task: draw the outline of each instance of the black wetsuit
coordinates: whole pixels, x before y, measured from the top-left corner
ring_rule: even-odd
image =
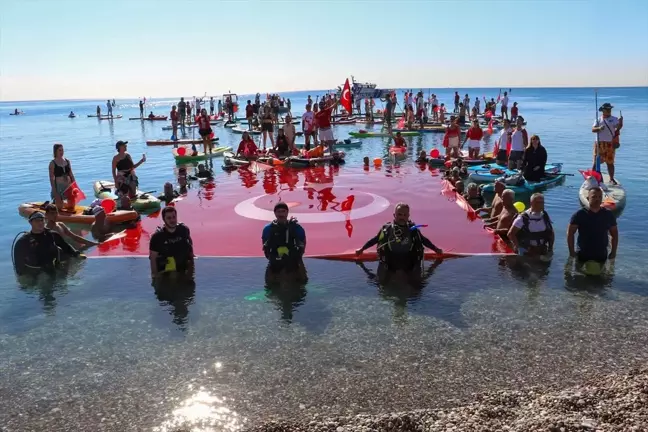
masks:
[[[77,257],[81,253],[68,244],[59,233],[46,229],[42,233],[38,234],[30,232],[23,235],[16,243],[14,249],[14,256],[15,270],[19,275],[28,274],[36,274],[43,271],[52,272],[66,257]]]
[[[168,258],[174,258],[177,272],[182,273],[186,272],[189,268],[189,262],[193,260],[193,245],[189,228],[180,222],[173,233],[166,230],[164,226],[158,228],[155,233],[151,236],[149,247],[150,251],[158,252],[157,265],[158,271],[161,272],[166,268]]]
[[[411,222],[403,226],[392,222],[384,225],[376,236],[368,241],[361,249],[365,250],[375,245],[378,245],[378,253],[381,263],[385,264],[388,270],[393,271],[399,270],[410,271],[414,269],[423,261],[424,246],[432,250],[437,250],[437,247],[416,228],[412,229],[415,225]]]

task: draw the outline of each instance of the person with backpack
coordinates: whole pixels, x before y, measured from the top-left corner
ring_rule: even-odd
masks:
[[[548,256],[552,255],[555,238],[552,221],[544,208],[544,196],[540,193],[536,193],[532,195],[529,209],[519,214],[514,221],[507,235],[514,249],[519,255],[531,257],[535,257]]]

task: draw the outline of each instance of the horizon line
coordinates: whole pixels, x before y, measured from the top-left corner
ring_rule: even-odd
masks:
[[[395,88],[394,90],[402,90],[413,89],[426,90],[436,89],[449,90],[492,89],[568,89],[601,89],[605,88],[610,89],[629,89],[648,88],[648,85],[611,86],[566,86],[528,86],[506,87],[462,87],[458,86],[450,87],[420,87],[412,86]],[[131,97],[107,98],[81,98],[59,99],[33,99],[11,100],[4,100],[0,98],[0,103],[33,102],[77,101],[112,100],[121,100],[142,99],[138,95],[137,97],[129,96]],[[292,93],[305,92],[309,91],[314,92],[330,91],[334,89],[299,89],[301,90],[279,91],[257,92],[261,94],[271,94]],[[173,98],[188,97],[190,96],[156,96],[149,99]],[[254,95],[257,93],[242,93],[238,96]],[[203,97],[212,97],[215,95],[211,94]]]

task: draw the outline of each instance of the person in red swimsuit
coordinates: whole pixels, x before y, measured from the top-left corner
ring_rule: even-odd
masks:
[[[212,142],[211,137],[212,131],[208,114],[206,109],[201,109],[200,116],[196,118],[196,124],[198,124],[199,132],[200,136],[202,137],[204,149],[204,153],[207,154],[207,150],[209,149],[209,153],[212,153]]]
[[[334,145],[336,141],[334,137],[331,125],[331,116],[333,110],[338,103],[338,101],[332,101],[327,106],[323,100],[319,104],[319,110],[315,115],[315,116],[319,130],[319,136],[320,142],[328,146],[331,155],[334,151]]]

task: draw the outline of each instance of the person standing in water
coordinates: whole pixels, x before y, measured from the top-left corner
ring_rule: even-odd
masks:
[[[615,154],[616,150],[619,146],[619,133],[623,126],[623,116],[617,118],[610,113],[613,107],[610,103],[604,103],[598,110],[603,113],[592,127],[592,132],[597,134],[597,139],[594,144],[594,169],[596,169],[596,158],[598,154],[600,161],[607,165],[608,172],[611,184],[617,184],[615,176]]]
[[[301,278],[306,278],[306,273],[302,258],[305,252],[306,242],[306,233],[302,226],[293,218],[288,219],[289,213],[289,208],[285,202],[278,202],[274,208],[275,220],[265,226],[262,232],[262,247],[265,255],[268,260],[268,266],[266,276],[276,276],[282,273],[295,275]]]
[[[159,227],[151,237],[149,245],[150,255],[149,253],[151,276],[154,280],[159,277],[162,273],[178,273],[183,275],[190,279],[194,279],[194,259],[193,244],[189,228],[182,223],[178,223],[177,209],[172,206],[168,206],[163,209],[161,214],[163,222],[163,226]]]
[[[607,260],[616,258],[619,236],[616,218],[612,212],[602,206],[603,192],[600,187],[593,187],[588,192],[588,199],[589,209],[582,208],[573,214],[568,227],[567,242],[570,256],[576,257],[579,262],[584,264],[589,261],[594,261],[601,267]],[[575,236],[578,232],[577,250],[575,246]]]
[[[203,142],[204,149],[204,153],[208,155],[208,149],[210,154],[212,153],[212,134],[213,132],[211,128],[210,121],[207,110],[203,108],[200,113],[200,117],[197,118],[196,123],[198,124],[199,132]]]
[[[64,157],[64,149],[62,144],[58,143],[53,145],[53,159],[49,165],[49,174],[51,189],[51,197],[54,201],[58,210],[61,211],[65,207],[68,212],[73,212],[76,204],[74,196],[70,194],[66,197],[66,192],[71,185],[75,182],[75,177],[72,170],[70,161]]]

